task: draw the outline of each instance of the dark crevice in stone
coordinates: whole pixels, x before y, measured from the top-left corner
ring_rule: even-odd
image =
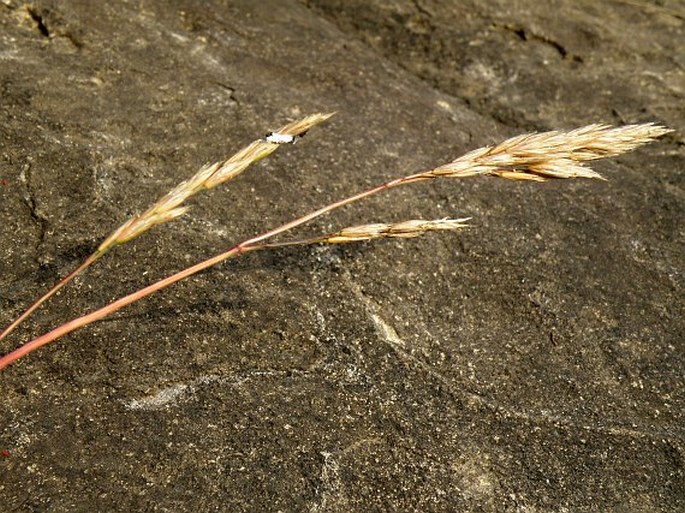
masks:
[[[27,7],[27,11],[31,17],[36,23],[36,27],[43,36],[47,38],[51,38],[51,33],[44,20],[42,15],[33,7]]]
[[[70,32],[65,32],[64,35],[77,49],[81,49],[83,46],[83,42],[73,34]]]
[[[534,33],[522,27],[506,24],[493,23],[493,28],[502,29],[514,33],[519,39],[525,42],[536,41],[550,46],[556,50],[562,59],[569,59],[578,62],[583,62],[582,57],[571,53],[560,43],[548,37]]]
[[[419,0],[413,0],[412,2],[418,13],[427,17],[430,18],[432,17],[431,13],[424,7],[421,4]]]
[[[35,23],[35,27],[43,37],[50,39],[58,37],[65,37],[75,48],[80,49],[84,46],[80,38],[70,31],[59,15],[52,11],[44,10],[40,11],[31,6],[26,6],[26,11]]]
[[[48,220],[38,212],[37,203],[35,196],[35,193],[31,184],[31,163],[24,164],[21,174],[21,181],[24,193],[23,195],[25,203],[29,209],[29,214],[38,229],[38,241],[36,246],[37,250],[44,241],[47,229]]]
[[[388,56],[388,48],[378,48],[368,42],[363,36],[364,32],[360,25],[353,23],[353,29],[346,28],[340,17],[334,10],[330,11],[309,0],[302,0],[303,5],[317,15],[336,25],[341,31],[349,33],[368,48],[377,53],[394,64],[407,73],[417,78],[437,92],[448,95],[461,101],[469,110],[492,119],[504,126],[531,131],[543,129],[538,122],[529,119],[525,112],[495,104],[489,98],[475,98],[462,95],[460,91],[447,87],[434,77],[418,72],[409,65],[402,59],[394,59]],[[581,58],[577,56],[570,56],[564,47],[551,41],[547,42],[543,37],[532,34],[524,29],[503,24],[491,23],[498,30],[505,30],[513,32],[524,41],[535,40],[549,44],[557,50],[563,59],[570,58],[575,61],[582,62]],[[418,17],[427,25],[429,34],[437,30],[432,22],[435,17],[417,0],[412,0],[412,4],[416,9]],[[426,49],[429,58],[436,58],[430,56],[432,50]]]
[[[236,89],[221,82],[217,82],[217,85],[224,90],[225,90],[229,97],[229,99],[233,105],[237,106],[239,105],[239,101],[238,100],[235,96]]]

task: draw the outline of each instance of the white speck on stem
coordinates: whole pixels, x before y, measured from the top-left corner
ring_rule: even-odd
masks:
[[[282,134],[278,132],[272,132],[266,136],[265,140],[268,142],[278,144],[290,144],[288,143],[294,144],[297,138],[295,136],[286,134]]]

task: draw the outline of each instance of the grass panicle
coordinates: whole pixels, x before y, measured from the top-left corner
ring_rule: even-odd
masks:
[[[511,138],[496,146],[480,148],[426,173],[430,177],[462,177],[478,175],[493,175],[508,179],[542,181],[551,178],[555,179],[576,178],[603,178],[597,172],[584,166],[584,162],[620,155],[671,131],[672,130],[650,123],[638,125],[629,125],[617,127],[599,124],[594,124],[568,131],[554,131],[522,135]]]
[[[180,206],[189,198],[202,191],[211,189],[227,181],[234,179],[251,165],[273,153],[279,146],[286,142],[294,142],[311,128],[327,120],[335,114],[331,113],[323,114],[319,113],[304,118],[284,126],[264,138],[256,140],[226,160],[203,166],[194,176],[178,185],[147,210],[141,214],[132,218],[119,228],[103,241],[98,250],[103,253],[115,246],[127,242],[143,233],[153,226],[169,221],[186,213],[189,208]],[[273,133],[288,137],[280,142],[273,142]]]
[[[313,238],[280,242],[269,242],[275,237],[341,207],[389,189],[414,182],[442,178],[461,178],[475,176],[492,176],[506,179],[542,181],[549,179],[588,178],[602,178],[598,173],[585,166],[586,162],[602,158],[620,155],[671,131],[651,123],[618,127],[595,124],[568,131],[555,131],[523,135],[511,138],[498,145],[484,147],[470,152],[449,163],[430,170],[394,179],[372,188],[327,205],[275,228],[246,240],[215,256],[165,278],[88,314],[74,319],[31,341],[0,358],[0,370],[29,353],[73,331],[105,317],[153,293],[226,260],[252,251],[312,243],[339,244],[385,238],[400,238],[417,237],[427,232],[462,230],[468,218],[432,220],[413,220],[397,223],[381,223],[358,225]],[[197,175],[178,186],[147,211],[115,231],[103,244],[105,248],[125,242],[148,228],[184,214],[187,208],[181,205],[187,198],[201,190],[215,186],[243,171],[249,164],[271,153],[279,144],[293,142],[311,127],[329,118],[331,114],[318,114],[286,126],[249,146],[226,161],[202,168]]]
[[[428,232],[457,231],[467,227],[466,221],[471,218],[451,219],[446,218],[437,220],[411,220],[398,223],[378,223],[361,225],[345,228],[335,233],[323,237],[320,242],[330,244],[340,244],[364,241],[383,238],[409,238],[418,237]]]

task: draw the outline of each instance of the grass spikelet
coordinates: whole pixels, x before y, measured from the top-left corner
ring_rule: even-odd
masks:
[[[465,223],[471,218],[463,218],[459,219],[419,220],[411,220],[392,224],[380,223],[361,225],[345,228],[335,233],[321,238],[319,242],[331,244],[340,244],[372,240],[382,238],[411,238],[421,236],[427,232],[448,231],[455,231],[468,227]]]

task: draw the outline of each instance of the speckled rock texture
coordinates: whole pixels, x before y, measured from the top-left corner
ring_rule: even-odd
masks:
[[[685,508],[685,375],[683,300],[685,124],[685,8],[681,1],[520,1],[356,0],[164,1],[0,0],[0,324],[6,325],[52,284],[79,264],[113,229],[195,171],[302,114],[335,110],[338,116],[224,186],[191,200],[192,213],[110,253],[0,344],[3,353],[60,324],[303,213],[389,179],[447,162],[464,152],[521,133],[604,123],[659,122],[676,131],[626,156],[595,164],[608,182],[581,180],[534,184],[484,178],[422,183],[388,192],[311,223],[297,237],[359,223],[472,216],[469,231],[355,245],[298,247],[248,255],[184,281],[26,357],[0,373],[0,511],[15,512],[414,512],[682,512]]]

